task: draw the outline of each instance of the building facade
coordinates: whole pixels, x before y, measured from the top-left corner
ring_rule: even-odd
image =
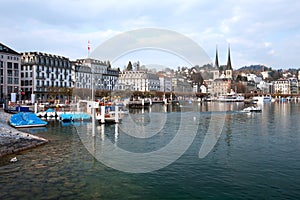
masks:
[[[220,96],[225,95],[230,92],[231,86],[231,79],[225,78],[218,78],[220,79],[216,79],[213,81],[211,95],[215,97],[216,97]]]
[[[190,83],[188,83],[186,79],[181,77],[173,77],[172,80],[172,92],[185,93],[191,93],[193,92],[193,88]]]
[[[159,91],[160,89],[160,82],[159,78],[156,74],[144,71],[126,71],[120,74],[118,82],[119,90],[124,90],[143,91]]]
[[[23,52],[21,60],[21,78],[22,80],[21,85],[22,91],[24,91],[27,99],[31,99],[30,98],[31,93],[36,95],[36,100],[45,101],[56,99],[64,100],[66,98],[62,88],[72,88],[74,84],[72,77],[72,70],[69,59],[61,56],[38,52]]]
[[[110,68],[103,62],[102,61],[89,58],[85,59],[79,59],[72,63],[72,66],[74,70],[75,77],[75,87],[80,88],[84,88],[91,89],[93,83],[93,88],[97,90],[106,90],[111,91],[116,89],[116,87],[118,80],[119,73],[118,70],[117,70]]]
[[[3,102],[7,99],[10,100],[11,94],[12,93],[14,93],[18,94],[19,101],[22,97],[23,91],[22,93],[21,86],[20,74],[21,66],[21,54],[4,45],[0,43],[0,91],[1,97],[0,101]]]
[[[276,81],[272,81],[273,87],[273,93],[280,94],[299,94],[299,84],[297,79],[295,78],[290,78],[288,79],[279,79]]]
[[[172,79],[164,75],[159,75],[160,87],[160,91],[165,92],[171,92],[172,90]]]

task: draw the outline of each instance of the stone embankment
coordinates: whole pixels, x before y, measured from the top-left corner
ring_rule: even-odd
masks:
[[[23,132],[20,131],[8,125],[8,121],[10,116],[10,114],[6,113],[2,110],[0,110],[0,157],[6,155],[18,152],[44,144],[48,142],[46,139],[36,136]]]

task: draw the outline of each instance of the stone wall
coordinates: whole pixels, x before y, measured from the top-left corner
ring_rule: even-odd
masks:
[[[10,114],[6,113],[1,110],[0,111],[0,157],[6,155],[18,152],[44,144],[48,142],[46,139],[26,133],[20,131],[8,125],[8,120],[10,116]]]

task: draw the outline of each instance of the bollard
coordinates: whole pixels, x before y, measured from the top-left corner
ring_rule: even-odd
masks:
[[[115,123],[119,123],[119,107],[117,106],[115,106]]]
[[[101,113],[100,118],[100,122],[104,124],[105,122],[105,106],[101,106]]]

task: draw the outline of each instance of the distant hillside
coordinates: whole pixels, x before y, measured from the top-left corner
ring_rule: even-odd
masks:
[[[264,71],[271,71],[272,69],[273,68],[269,68],[263,65],[251,65],[249,66],[245,66],[238,69],[237,71],[249,73],[252,73]]]

